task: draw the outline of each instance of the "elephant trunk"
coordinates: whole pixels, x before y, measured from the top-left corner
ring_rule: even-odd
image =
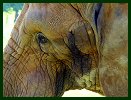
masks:
[[[18,50],[14,51],[16,52],[10,53],[4,52],[4,59],[3,78],[3,84],[4,84],[3,88],[4,92],[4,96],[12,96],[10,97],[19,96],[42,96],[46,97],[51,96],[61,96],[63,93],[63,88],[66,75],[66,70],[65,65],[64,65],[59,62],[53,63],[55,62],[45,61],[47,60],[42,58],[45,58],[46,54],[38,54],[40,55],[33,54],[29,55],[29,52],[32,52],[28,50],[26,52],[24,49],[22,54],[18,54]],[[9,45],[11,44],[8,44],[7,48],[9,49]],[[14,50],[14,49],[10,47],[10,50]],[[31,48],[30,49],[31,51]],[[41,56],[43,57],[40,57]]]

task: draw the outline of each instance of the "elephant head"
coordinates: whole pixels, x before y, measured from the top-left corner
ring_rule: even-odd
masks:
[[[106,96],[128,96],[128,69],[127,65],[128,61],[127,54],[128,56],[127,46],[128,40],[128,23],[128,5],[124,4],[100,3],[73,3],[69,4],[63,3],[31,3],[29,4],[25,4],[21,13],[16,22],[12,31],[11,37],[4,51],[3,83],[3,96],[32,96],[36,97],[57,96],[61,96],[66,91],[72,89],[80,89],[85,88],[89,90],[97,92]]]

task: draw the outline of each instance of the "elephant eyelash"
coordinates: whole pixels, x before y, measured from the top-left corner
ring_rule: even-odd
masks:
[[[38,33],[37,34],[37,40],[39,44],[44,44],[48,42],[48,39],[43,35],[44,34],[40,32]]]

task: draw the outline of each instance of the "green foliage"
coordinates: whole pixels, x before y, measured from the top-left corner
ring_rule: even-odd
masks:
[[[23,3],[3,3],[3,11],[8,12],[12,11],[13,10],[17,12],[22,9],[23,5]]]
[[[19,11],[22,10],[23,4],[24,3],[3,3],[3,12],[8,12],[6,13],[12,14],[13,11],[15,11],[15,17],[14,22],[15,22],[18,16]]]

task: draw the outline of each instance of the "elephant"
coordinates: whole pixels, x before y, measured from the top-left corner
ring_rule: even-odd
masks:
[[[10,38],[7,45],[4,50],[3,55],[3,96],[8,97],[57,97],[62,96],[65,91],[77,89],[86,89],[103,95],[108,97],[118,97],[116,96],[124,97],[128,96],[128,3],[25,3],[21,13],[18,17],[12,30]]]

